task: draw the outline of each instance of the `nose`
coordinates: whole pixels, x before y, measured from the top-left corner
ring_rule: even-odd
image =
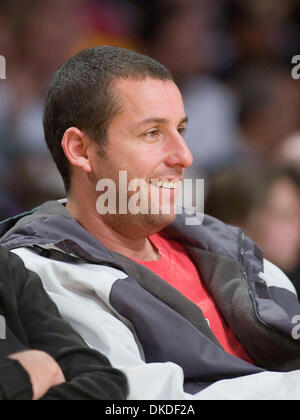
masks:
[[[169,152],[166,161],[167,165],[172,166],[172,167],[176,166],[180,167],[184,169],[190,167],[193,162],[193,156],[186,143],[183,137],[178,133],[171,137],[169,142],[168,147]]]

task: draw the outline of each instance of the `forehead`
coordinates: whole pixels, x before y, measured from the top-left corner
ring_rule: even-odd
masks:
[[[143,80],[119,80],[114,85],[114,90],[120,100],[122,108],[122,114],[135,120],[149,116],[153,117],[171,119],[182,119],[185,115],[184,107],[181,93],[175,83],[169,80],[164,81],[150,78]]]

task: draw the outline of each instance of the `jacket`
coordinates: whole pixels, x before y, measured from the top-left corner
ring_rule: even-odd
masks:
[[[44,290],[39,279],[35,273],[27,271],[21,259],[3,248],[0,248],[0,305],[1,327],[0,352],[0,400],[31,400],[33,396],[32,387],[29,375],[19,362],[8,358],[9,355],[31,349],[44,351],[52,356],[61,367],[67,382],[49,390],[43,398],[45,400],[89,400],[112,399],[126,399],[127,385],[126,380],[122,373],[112,368],[107,358],[89,348],[67,322],[60,317],[56,307]]]
[[[83,337],[88,344],[106,355],[114,367],[121,369],[126,374],[130,388],[129,399],[165,399],[238,398],[243,397],[250,398],[257,394],[260,381],[260,397],[291,398],[300,395],[300,355],[299,338],[292,334],[295,317],[300,314],[300,305],[292,285],[279,269],[263,259],[262,251],[238,228],[226,225],[212,217],[200,215],[203,224],[196,226],[186,226],[184,215],[178,215],[175,223],[162,233],[166,236],[170,235],[184,244],[225,319],[256,364],[250,364],[226,353],[210,329],[200,309],[177,291],[145,267],[119,254],[109,251],[92,235],[74,220],[61,202],[48,202],[33,211],[6,221],[0,225],[1,243],[19,255],[24,261],[26,266],[39,274],[47,291],[58,306],[61,313]],[[291,394],[288,378],[298,375],[297,385]]]

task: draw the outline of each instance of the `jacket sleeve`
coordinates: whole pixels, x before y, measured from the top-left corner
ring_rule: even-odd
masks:
[[[13,360],[6,358],[0,357],[0,400],[31,400],[33,395],[31,382],[29,376],[26,371],[21,365],[18,361]]]
[[[100,400],[104,399],[108,400],[112,399],[119,400],[125,399],[127,394],[127,382],[125,376],[119,371],[112,368],[107,358],[96,351],[88,348],[82,339],[72,328],[69,323],[63,320],[60,316],[56,306],[45,292],[39,279],[35,273],[26,270],[21,259],[12,254],[11,257],[14,268],[18,276],[26,276],[25,285],[18,297],[19,316],[32,349],[44,351],[51,355],[61,367],[67,382],[59,386],[54,387],[45,395],[44,399]]]
[[[67,383],[51,388],[48,392],[42,399],[45,400],[122,400],[126,399],[128,386],[125,376],[118,370],[111,368],[107,360],[99,355],[93,350],[88,351],[81,348],[75,349],[57,358],[57,361],[61,367],[66,377]]]

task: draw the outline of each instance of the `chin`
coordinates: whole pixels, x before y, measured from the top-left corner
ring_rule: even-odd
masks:
[[[160,214],[156,215],[150,214],[142,214],[132,215],[129,214],[125,215],[114,215],[108,219],[111,226],[113,228],[121,234],[128,237],[137,239],[144,238],[163,230],[164,229],[174,222],[176,218],[176,214]]]
[[[154,215],[148,214],[150,215],[140,215],[141,217],[141,221],[146,231],[147,229],[147,236],[158,232],[164,229],[173,223],[176,219],[176,215],[174,214],[162,214]]]

